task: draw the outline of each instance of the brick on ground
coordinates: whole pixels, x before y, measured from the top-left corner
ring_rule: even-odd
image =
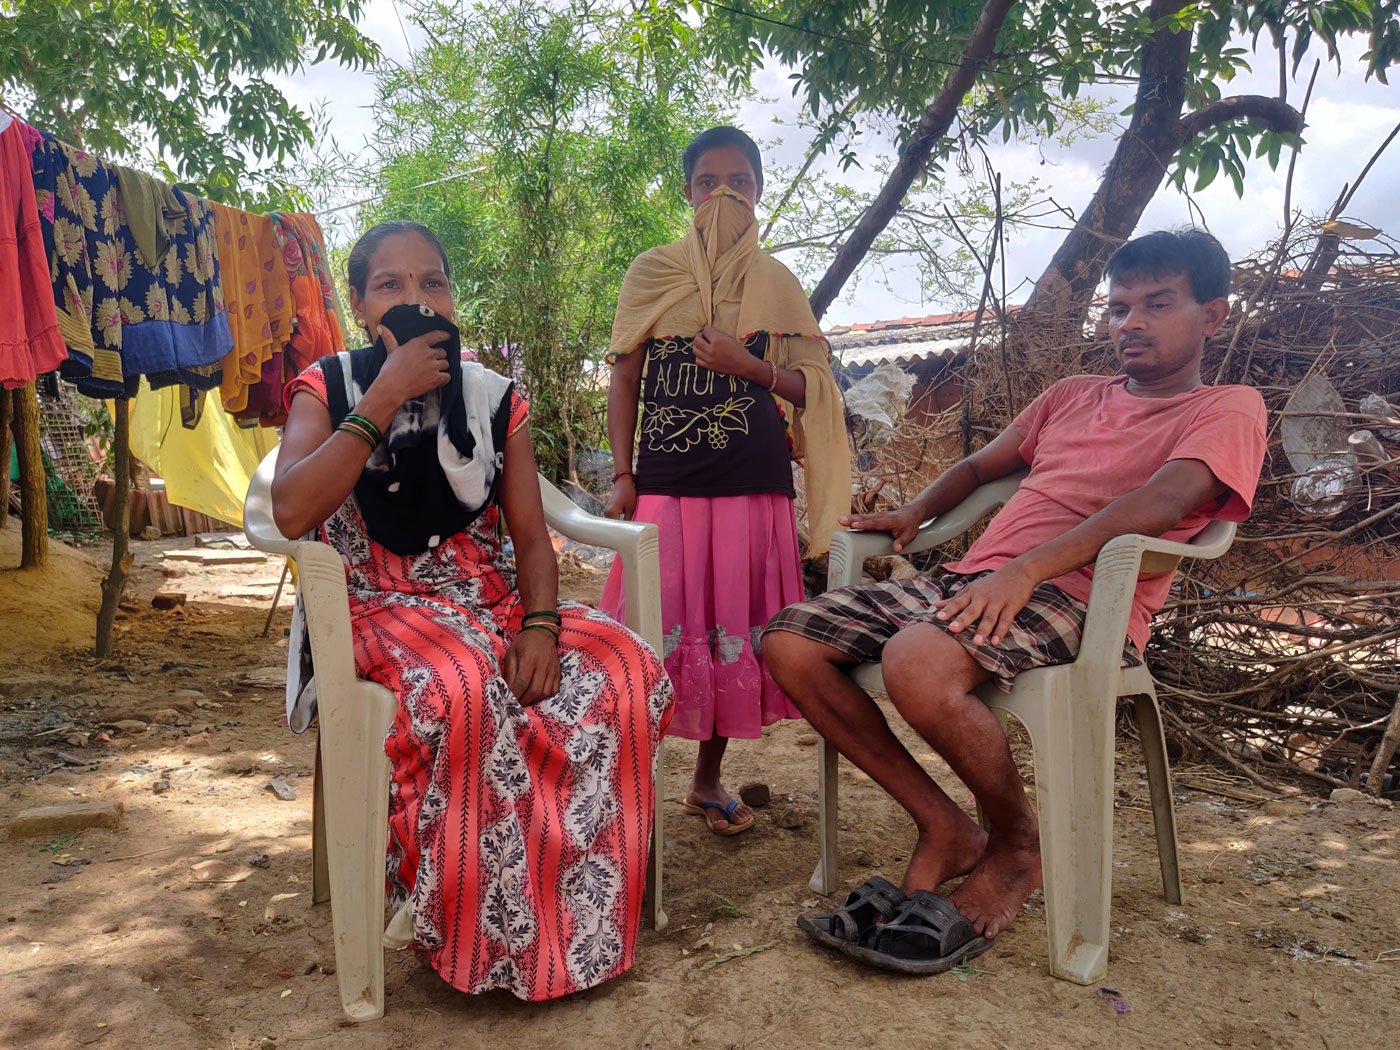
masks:
[[[81,802],[28,808],[19,812],[10,823],[9,839],[44,837],[49,838],[94,827],[116,828],[120,826],[124,808],[121,802]]]

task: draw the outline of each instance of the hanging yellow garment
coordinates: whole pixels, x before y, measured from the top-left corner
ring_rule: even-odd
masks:
[[[243,507],[248,485],[261,459],[280,443],[275,430],[264,428],[239,429],[233,417],[215,407],[203,413],[194,430],[182,427],[177,386],[152,391],[144,379],[132,406],[130,425],[132,453],[165,480],[168,502],[240,526],[243,520]]]

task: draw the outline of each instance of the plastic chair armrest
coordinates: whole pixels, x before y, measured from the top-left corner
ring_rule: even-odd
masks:
[[[592,514],[582,509],[544,477],[540,475],[539,482],[546,523],[553,529],[574,541],[620,552],[633,551],[647,529],[644,523],[614,520]]]
[[[1093,582],[1079,655],[1075,662],[1076,670],[1094,676],[1118,669],[1139,573],[1170,571],[1184,558],[1208,560],[1220,557],[1229,549],[1236,531],[1235,523],[1214,520],[1188,544],[1137,534],[1119,536],[1105,544],[1095,561]]]
[[[1026,471],[1017,471],[993,482],[980,486],[953,509],[923,525],[903,553],[916,553],[937,547],[965,533],[987,515],[1004,505],[1015,492],[1026,475]],[[888,533],[839,530],[833,535],[829,560],[827,590],[858,584],[866,558],[893,554],[893,543]]]
[[[580,508],[541,475],[539,482],[546,523],[552,528],[574,541],[617,551],[623,563],[625,603],[624,623],[643,639],[659,654],[663,651],[659,590],[659,531],[654,524],[629,521],[618,521],[591,514]]]

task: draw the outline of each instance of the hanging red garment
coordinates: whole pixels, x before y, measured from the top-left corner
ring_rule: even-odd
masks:
[[[297,213],[279,213],[272,216],[284,251],[284,261],[291,280],[297,315],[296,328],[288,344],[292,359],[286,370],[289,377],[294,377],[322,357],[345,349],[343,332],[320,227],[313,215]]]
[[[266,218],[275,235],[278,271],[290,282],[289,302],[295,315],[288,333],[281,339],[278,351],[260,362],[260,376],[252,378],[241,392],[241,404],[226,402],[226,406],[243,425],[281,426],[286,420],[284,389],[301,371],[323,357],[345,349],[343,329],[321,229],[313,215],[300,213],[275,213]]]
[[[19,120],[11,119],[0,132],[0,385],[7,389],[19,388],[35,380],[38,375],[56,369],[67,357],[67,349],[60,333],[34,189],[31,156],[23,138]]]

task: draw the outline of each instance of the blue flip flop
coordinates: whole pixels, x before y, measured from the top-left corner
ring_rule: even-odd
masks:
[[[731,836],[747,830],[754,824],[755,818],[751,813],[748,820],[742,823],[735,823],[734,815],[741,801],[732,799],[727,806],[713,801],[694,803],[687,800],[684,804],[684,809],[687,814],[704,816],[707,824],[712,833],[724,836]],[[729,827],[723,830],[716,830],[706,811],[713,811],[728,822]]]

